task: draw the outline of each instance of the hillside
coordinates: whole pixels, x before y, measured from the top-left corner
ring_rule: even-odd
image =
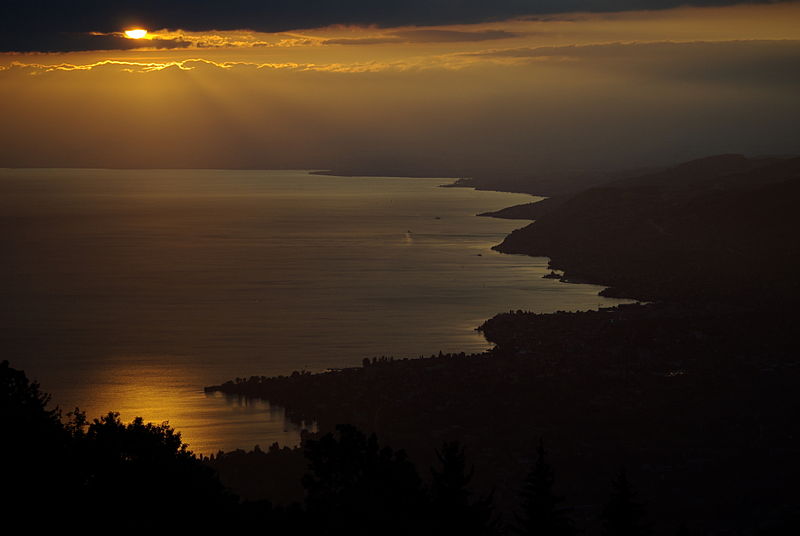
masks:
[[[735,301],[745,300],[772,303],[800,295],[795,273],[800,266],[800,252],[793,234],[798,225],[795,206],[800,200],[800,158],[782,159],[750,159],[737,155],[723,155],[686,163],[665,171],[632,179],[619,180],[563,198],[541,211],[536,222],[514,232],[495,248],[501,252],[551,257],[552,268],[564,270],[569,277],[592,281],[612,287],[605,294],[645,299]]]

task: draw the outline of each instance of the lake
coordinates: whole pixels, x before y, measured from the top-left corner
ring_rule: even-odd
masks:
[[[438,187],[450,179],[319,176],[303,171],[0,169],[0,343],[3,357],[38,381],[64,411],[78,406],[92,418],[114,409],[125,421],[139,415],[150,421],[169,421],[197,453],[297,442],[298,429],[284,421],[282,409],[203,393],[202,387],[239,376],[288,374],[301,369],[314,371],[359,365],[365,356],[412,357],[440,352],[479,352],[490,346],[474,328],[494,314],[516,308],[542,312],[591,309],[620,302],[596,296],[601,287],[563,283],[545,278],[547,259],[497,254],[489,249],[511,231],[529,222],[474,217],[478,213],[534,200],[526,195]]]

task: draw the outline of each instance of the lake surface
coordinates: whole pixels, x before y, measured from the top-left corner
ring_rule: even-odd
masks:
[[[474,217],[477,213],[531,201],[531,196],[438,187],[449,179],[319,177],[303,171],[0,169],[0,349],[4,358],[36,379],[64,411],[79,405],[92,418],[114,409],[127,421],[138,414],[150,421],[169,421],[197,453],[297,442],[298,430],[285,422],[280,408],[205,395],[201,387],[241,376],[287,374],[299,369],[314,370],[359,365],[364,357],[387,355],[410,357],[439,352],[478,352],[490,346],[473,328],[496,313],[518,308],[541,312],[590,309],[619,302],[596,296],[601,287],[567,284],[544,278],[547,259],[502,255],[489,250],[511,231],[528,222]]]

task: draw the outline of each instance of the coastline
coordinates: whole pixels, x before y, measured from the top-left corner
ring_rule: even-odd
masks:
[[[719,477],[743,465],[755,448],[771,448],[772,455],[748,478],[774,490],[787,467],[795,467],[793,404],[789,404],[800,378],[800,367],[786,358],[797,343],[772,337],[773,333],[790,333],[797,316],[774,318],[746,311],[658,304],[631,304],[599,311],[542,314],[514,311],[496,315],[479,328],[496,348],[483,354],[441,354],[422,358],[365,360],[362,366],[316,374],[301,372],[272,378],[254,376],[206,388],[246,397],[268,399],[286,408],[292,422],[315,420],[322,435],[333,430],[338,423],[349,423],[396,448],[402,448],[420,468],[435,463],[434,452],[445,441],[459,441],[466,446],[476,474],[475,489],[485,494],[494,489],[498,511],[510,516],[532,447],[544,437],[559,471],[560,486],[574,504],[585,504],[585,519],[595,519],[605,491],[604,468],[625,465],[658,520],[669,520],[678,515],[695,523],[714,523],[716,512],[724,512],[723,519],[737,519],[732,507],[740,490]],[[700,514],[686,496],[695,486],[714,491],[705,497],[709,509]],[[759,423],[760,436],[742,435],[741,428]],[[774,499],[764,496],[754,501],[758,508]]]
[[[482,493],[493,491],[499,513],[510,520],[532,448],[545,439],[559,473],[560,491],[581,507],[577,515],[579,526],[596,529],[606,488],[596,483],[609,467],[625,466],[662,534],[674,529],[670,523],[680,519],[703,532],[723,533],[761,522],[765,511],[774,519],[791,510],[791,498],[781,493],[786,473],[800,474],[796,448],[800,427],[795,418],[800,365],[794,329],[799,315],[791,306],[791,293],[779,296],[760,294],[765,285],[757,278],[742,278],[752,264],[713,271],[701,263],[719,253],[719,249],[692,251],[700,272],[685,272],[686,257],[636,257],[654,243],[647,232],[662,236],[670,219],[638,227],[626,219],[615,227],[603,219],[587,224],[588,201],[560,202],[568,214],[578,216],[578,223],[570,226],[556,210],[531,224],[514,231],[492,249],[508,254],[548,257],[550,269],[561,271],[560,282],[587,282],[606,286],[602,296],[628,296],[647,303],[625,304],[593,311],[540,314],[519,310],[496,314],[477,328],[495,348],[480,354],[443,354],[414,359],[365,359],[362,366],[316,374],[299,371],[289,376],[243,378],[205,389],[276,401],[292,420],[314,420],[323,434],[346,422],[376,435],[386,444],[405,449],[419,467],[435,463],[434,452],[445,441],[459,441],[466,445],[475,468],[475,488]],[[723,201],[703,222],[728,214],[741,218],[741,197],[726,196]],[[640,195],[631,202],[612,204],[608,210],[614,216],[629,208],[635,217],[649,212]],[[623,235],[617,250],[591,233],[610,229]],[[588,193],[591,203],[613,198],[620,190],[599,188]],[[768,185],[761,193],[779,193],[783,208],[795,192],[781,183],[776,190]],[[479,215],[507,218],[510,208],[530,215],[532,203]],[[774,221],[757,212],[753,220],[767,227]],[[629,242],[623,232],[644,232],[643,239]],[[667,274],[665,280],[650,269],[654,262]],[[741,227],[724,228],[737,239]],[[748,495],[748,506],[742,509],[739,498]],[[752,463],[754,453],[763,453],[757,465]],[[674,211],[675,217],[679,223],[685,212]],[[772,491],[751,495],[752,489]],[[666,250],[673,256],[685,250]]]
[[[375,177],[398,178],[425,178],[448,179],[457,179],[456,177],[438,176],[434,174],[426,173],[419,171],[402,172],[394,171],[382,172],[374,170],[352,171],[320,170],[313,170],[308,172],[311,175],[328,176],[343,177]],[[503,192],[506,193],[520,193],[518,192]]]

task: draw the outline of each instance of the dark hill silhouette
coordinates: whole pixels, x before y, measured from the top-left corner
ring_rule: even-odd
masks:
[[[794,275],[800,266],[798,246],[791,234],[798,224],[795,207],[800,200],[800,159],[750,159],[737,155],[723,155],[686,163],[666,171],[633,179],[620,180],[561,199],[542,212],[534,223],[509,235],[496,249],[503,252],[551,257],[551,267],[565,271],[568,278],[587,280],[612,287],[605,294],[644,299],[738,301],[746,300],[764,302],[784,301],[800,295],[800,289]]]
[[[497,211],[481,213],[479,216],[500,218],[507,219],[520,219],[535,220],[539,219],[549,212],[556,209],[568,199],[568,196],[560,196],[558,197],[547,198],[540,201],[517,205],[505,208]]]
[[[558,478],[557,494],[568,497],[578,529],[597,535],[615,468],[624,465],[659,534],[673,534],[681,521],[700,534],[760,534],[756,526],[786,525],[800,500],[795,482],[800,475],[800,459],[797,455],[800,368],[797,338],[792,334],[798,315],[669,304],[651,304],[575,313],[536,314],[520,311],[497,315],[480,327],[495,348],[490,354],[433,356],[423,359],[365,361],[361,368],[269,378],[256,376],[207,389],[264,399],[287,408],[287,414],[294,422],[316,420],[320,431],[333,431],[338,423],[349,422],[393,445],[402,445],[419,468],[436,463],[431,453],[444,441],[461,441],[469,447],[470,461],[475,464],[475,490],[482,495],[494,491],[495,505],[509,522],[520,505],[519,492],[532,462],[531,453],[541,437],[545,437]]]
[[[653,167],[616,170],[570,170],[533,173],[525,171],[498,168],[497,162],[477,170],[474,166],[466,167],[457,165],[450,161],[443,165],[439,164],[428,165],[415,161],[404,160],[392,163],[392,165],[367,165],[344,167],[339,166],[332,170],[318,171],[313,173],[321,175],[349,176],[428,177],[462,177],[442,187],[461,187],[474,188],[478,190],[523,193],[545,196],[561,196],[615,180],[638,176],[661,169]]]
[[[623,188],[629,187],[636,188],[654,187],[667,191],[680,192],[695,189],[704,182],[721,180],[724,184],[727,177],[737,174],[745,173],[768,166],[782,160],[771,158],[755,158],[751,159],[739,154],[721,154],[702,158],[682,163],[670,168],[653,173],[626,178],[608,182],[604,186]]]
[[[583,175],[570,181],[560,187],[551,187],[540,181],[530,182],[525,188],[534,194],[536,188],[541,188],[540,195],[555,195],[542,201],[518,205],[479,215],[511,219],[527,219],[536,220],[556,209],[575,196],[579,196],[590,188],[632,188],[638,190],[657,189],[665,193],[672,194],[695,192],[733,186],[737,183],[736,177],[757,169],[762,169],[787,158],[769,157],[749,159],[739,154],[727,154],[703,158],[680,164],[674,167],[645,174],[620,173],[621,178],[613,179],[611,174]]]
[[[497,191],[532,194],[551,197],[569,195],[585,189],[618,180],[622,180],[657,171],[661,168],[633,168],[635,169],[589,171],[583,170],[552,171],[534,174],[519,172],[478,172],[467,178],[462,178],[447,186],[452,187],[470,187],[479,190]]]

